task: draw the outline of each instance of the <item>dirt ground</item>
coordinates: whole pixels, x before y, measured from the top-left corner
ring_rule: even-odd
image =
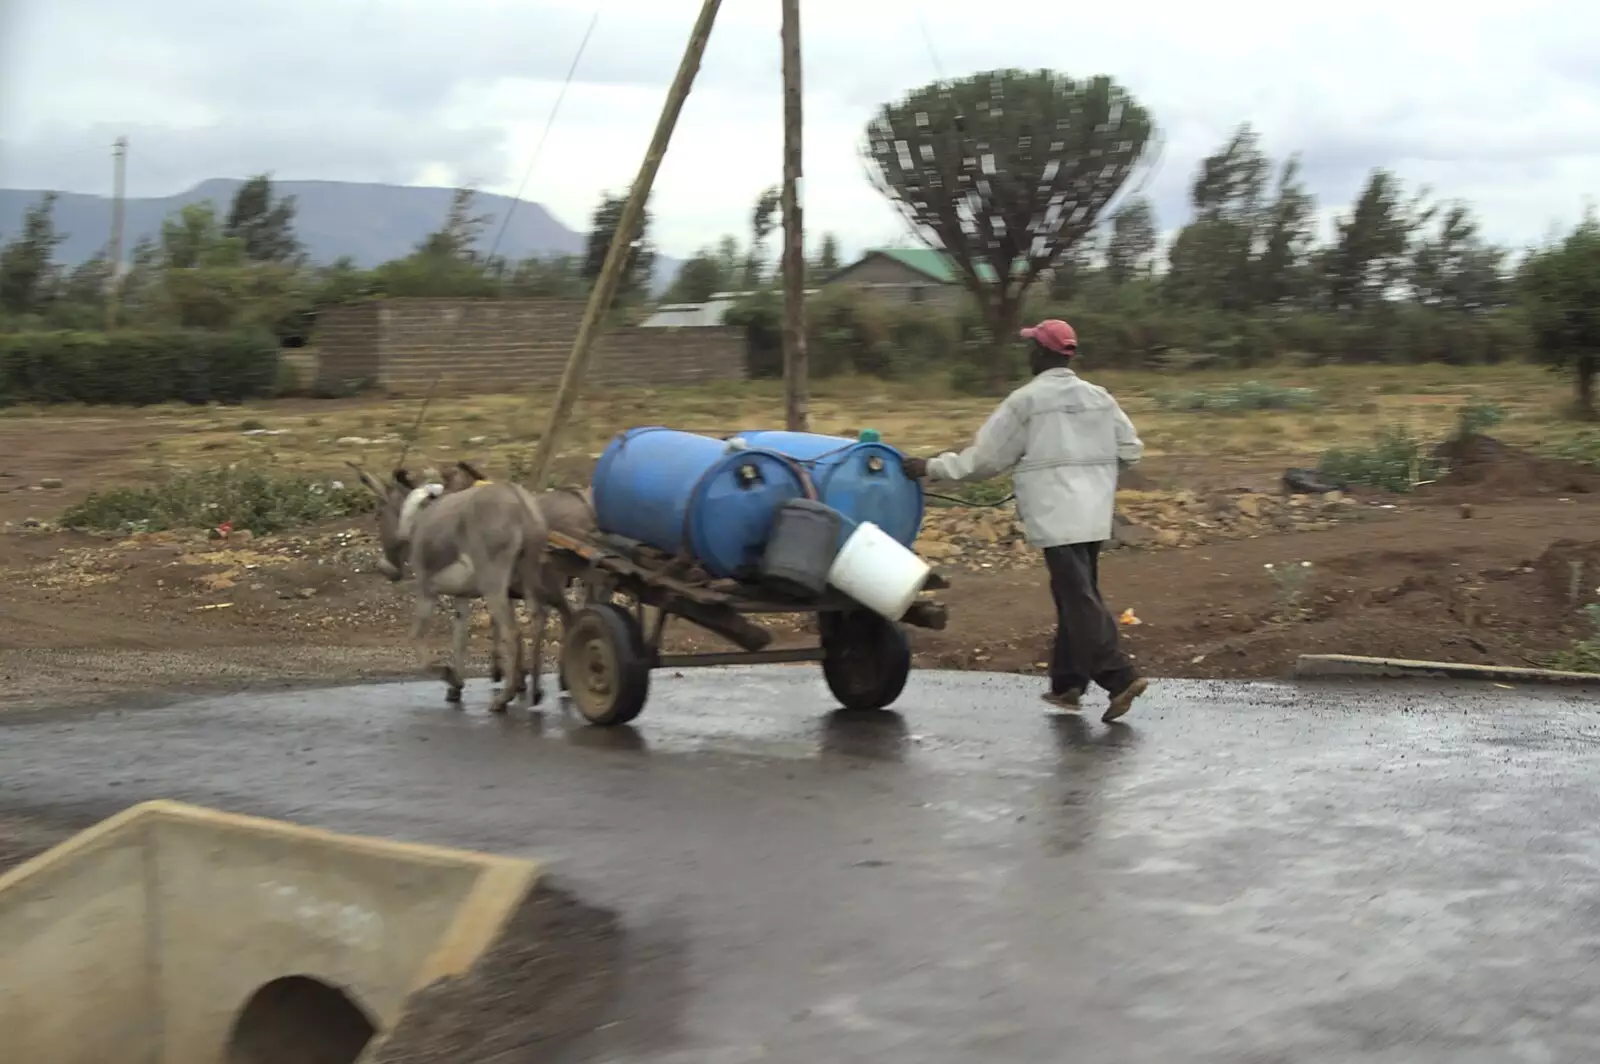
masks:
[[[1148,456],[1119,493],[1119,547],[1104,559],[1103,587],[1116,612],[1132,611],[1124,631],[1141,666],[1154,676],[1281,677],[1303,651],[1399,654],[1464,661],[1528,664],[1587,635],[1581,610],[1600,584],[1599,478],[1594,469],[1538,455],[1590,431],[1559,416],[1565,384],[1537,367],[1289,367],[1252,370],[1249,378],[1312,391],[1316,407],[1229,415],[1181,410],[1171,393],[1236,386],[1244,374],[1101,374],[1139,426]],[[11,409],[0,420],[0,707],[33,707],[131,694],[414,676],[424,667],[407,641],[407,592],[376,575],[373,528],[365,519],[259,538],[244,528],[219,541],[193,531],[114,537],[56,531],[50,522],[96,488],[151,482],[165,468],[199,468],[249,459],[296,472],[349,479],[348,461],[384,469],[417,419],[415,401],[383,398],[142,409]],[[1010,509],[930,508],[919,550],[950,576],[948,630],[913,633],[920,666],[1038,671],[1054,624],[1038,553],[1023,544]],[[1443,440],[1464,404],[1490,402],[1503,411],[1495,440],[1450,452],[1450,474],[1410,495],[1283,496],[1284,468],[1312,464],[1322,448],[1359,441],[1382,423]],[[610,435],[625,425],[665,423],[721,432],[781,420],[781,397],[770,381],[661,393],[623,393],[582,403],[555,464],[563,480],[581,480]],[[981,422],[992,404],[907,384],[826,380],[813,389],[816,429],[848,434],[865,425],[914,453],[961,443]],[[470,456],[496,476],[510,476],[531,454],[546,414],[539,398],[441,397],[409,449],[413,469]],[[674,648],[721,648],[683,626],[669,639]],[[777,621],[780,645],[808,638],[796,621]],[[487,638],[473,644],[480,675],[487,662]],[[438,622],[434,650],[442,653],[446,624]]]
[[[1102,583],[1112,608],[1133,613],[1123,630],[1140,666],[1153,676],[1282,677],[1302,652],[1382,654],[1468,662],[1529,664],[1585,635],[1580,611],[1600,586],[1600,528],[1591,473],[1509,452],[1514,476],[1499,475],[1481,461],[1451,480],[1408,497],[1282,498],[1273,466],[1152,459],[1122,500],[1124,546],[1106,556]],[[0,605],[0,706],[31,707],[177,689],[210,689],[415,676],[423,667],[406,639],[408,595],[374,573],[375,543],[368,521],[356,520],[282,536],[209,539],[197,532],[103,537],[22,526],[48,493],[56,510],[76,491],[0,493],[0,517],[14,525],[0,540],[0,572],[8,589]],[[1021,542],[1009,510],[931,509],[921,547],[950,576],[948,630],[912,633],[922,667],[1041,671],[1053,626],[1048,590],[1037,555]],[[718,641],[683,627],[670,639],[675,649],[718,647]],[[799,621],[779,619],[779,646],[808,639]],[[486,636],[473,644],[479,675],[487,664]],[[102,455],[114,452],[112,434],[100,432],[94,442]],[[443,653],[446,625],[435,625],[435,652]],[[137,431],[122,441],[123,453],[140,445]],[[77,445],[58,438],[51,445],[64,453]]]

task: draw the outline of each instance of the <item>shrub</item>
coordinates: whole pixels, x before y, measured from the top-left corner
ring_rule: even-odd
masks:
[[[268,331],[257,329],[223,332],[179,329],[102,332],[40,331],[0,335],[0,396],[9,402],[115,404],[142,405],[172,401],[200,404],[212,401],[235,401],[274,394],[280,380],[278,344]]]
[[[1361,448],[1336,448],[1325,451],[1319,463],[1319,470],[1348,483],[1361,484],[1401,493],[1412,491],[1419,482],[1432,479],[1440,468],[1426,446],[1404,426],[1390,425],[1380,430],[1369,447]]]
[[[774,379],[783,377],[782,330],[782,306],[779,294],[769,289],[750,294],[734,303],[724,315],[722,324],[743,329],[745,333],[747,370],[751,379]]]
[[[1463,405],[1458,412],[1456,436],[1463,439],[1484,434],[1504,421],[1506,413],[1503,407],[1496,403],[1484,401],[1471,401]]]
[[[262,464],[244,463],[196,471],[164,470],[157,483],[148,486],[112,488],[95,492],[63,513],[60,524],[71,529],[128,533],[186,528],[213,528],[226,521],[234,528],[265,534],[318,523],[372,510],[374,502],[369,492],[354,482],[346,483],[276,470]]]

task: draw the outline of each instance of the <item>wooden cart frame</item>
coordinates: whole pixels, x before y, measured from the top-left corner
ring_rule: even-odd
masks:
[[[744,664],[820,662],[830,690],[846,709],[871,710],[884,709],[898,699],[911,669],[911,649],[901,624],[942,631],[947,620],[944,605],[919,598],[897,625],[833,590],[815,598],[790,597],[740,581],[695,578],[679,560],[620,537],[600,535],[585,539],[554,531],[550,535],[551,559],[584,585],[584,604],[575,610],[563,637],[560,666],[562,684],[581,714],[593,724],[612,726],[630,722],[644,709],[652,670]],[[772,632],[750,619],[752,615],[814,613],[820,637],[817,646],[771,650]],[[678,616],[737,645],[737,651],[665,655],[661,650],[666,625]],[[947,589],[948,581],[934,572],[923,590]],[[614,602],[619,591],[633,601],[630,608]]]

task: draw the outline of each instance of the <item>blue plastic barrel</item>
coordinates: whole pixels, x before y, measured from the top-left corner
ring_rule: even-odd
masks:
[[[740,433],[740,437],[754,447],[776,451],[801,461],[808,468],[820,500],[854,522],[870,521],[903,545],[912,546],[920,529],[925,504],[921,484],[903,473],[901,452],[886,444],[818,434],[774,430]]]
[[[631,428],[615,437],[598,460],[591,481],[597,524],[601,531],[620,535],[674,554],[687,549],[715,577],[747,578],[754,574],[760,563],[775,513],[784,502],[806,495],[802,470],[781,454],[758,448],[737,449],[721,439],[659,427]]]

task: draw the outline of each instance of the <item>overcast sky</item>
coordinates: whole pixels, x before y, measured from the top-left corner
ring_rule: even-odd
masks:
[[[129,194],[171,195],[205,178],[273,171],[277,176],[447,185],[470,181],[492,191],[515,192],[593,11],[601,19],[525,193],[580,231],[602,189],[624,189],[636,170],[697,9],[695,0],[0,0],[0,186],[108,193],[110,141],[120,132],[130,137]],[[863,176],[857,144],[874,107],[936,77],[1002,66],[1051,67],[1074,74],[1111,73],[1149,104],[1166,135],[1166,153],[1150,187],[1164,228],[1181,223],[1193,165],[1240,121],[1254,122],[1274,155],[1303,152],[1308,180],[1326,211],[1342,209],[1372,165],[1385,165],[1445,196],[1473,200],[1494,238],[1521,245],[1577,219],[1600,178],[1600,7],[1585,0],[1309,3],[1157,0],[1131,5],[1029,0],[805,0],[807,228],[837,231],[847,250],[892,241],[905,230]],[[654,237],[667,252],[682,256],[728,232],[745,233],[754,195],[781,175],[778,0],[728,0],[656,186]]]

